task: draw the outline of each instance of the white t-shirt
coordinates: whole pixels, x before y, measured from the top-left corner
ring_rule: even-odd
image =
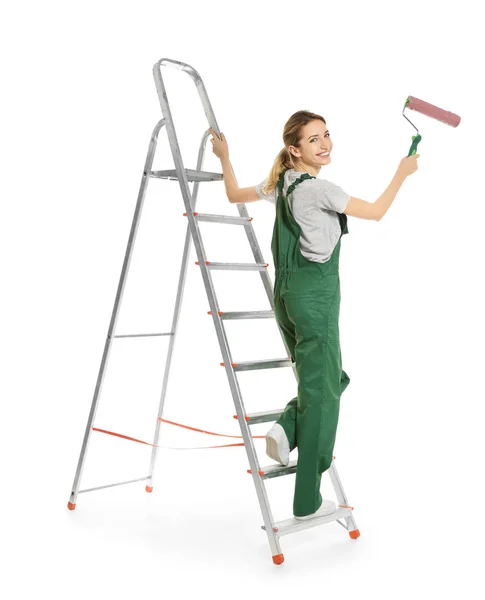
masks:
[[[341,232],[340,222],[337,213],[343,213],[350,198],[349,194],[340,187],[324,179],[313,178],[304,180],[297,185],[288,199],[291,213],[301,228],[300,247],[302,254],[309,260],[322,263],[328,261],[339,239]],[[286,194],[288,187],[305,172],[290,169],[285,172],[283,192]],[[256,186],[256,192],[260,198],[271,202],[276,205],[276,188],[269,194],[263,194],[262,187],[266,182],[265,180]]]

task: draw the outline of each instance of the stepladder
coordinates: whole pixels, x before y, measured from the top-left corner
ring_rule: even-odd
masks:
[[[192,239],[198,259],[196,263],[200,269],[222,357],[221,364],[225,369],[234,406],[249,464],[248,472],[252,477],[263,520],[262,528],[266,533],[273,563],[280,566],[284,561],[280,540],[282,536],[335,521],[347,531],[351,539],[357,539],[360,535],[335,465],[335,457],[327,471],[338,501],[337,511],[329,515],[317,517],[303,521],[292,518],[280,521],[274,520],[266,488],[267,480],[296,473],[297,461],[290,461],[286,467],[279,464],[260,465],[251,430],[253,425],[277,420],[283,409],[274,409],[263,412],[246,413],[237,372],[290,367],[298,380],[298,376],[283,335],[281,337],[287,354],[282,358],[238,362],[231,354],[225,321],[237,319],[274,319],[273,284],[256,237],[251,218],[244,203],[236,204],[239,216],[200,213],[195,210],[199,184],[223,180],[223,174],[203,170],[206,143],[211,129],[220,135],[220,131],[202,79],[196,70],[188,64],[163,57],[153,67],[153,74],[163,117],[156,125],[151,135],[133,218],[94,392],[68,505],[69,510],[75,510],[78,494],[126,484],[144,482],[146,491],[151,493],[154,488],[154,473],[159,447],[159,439],[172,358],[179,320],[189,258],[190,245]],[[184,204],[187,227],[171,327],[167,333],[151,334],[168,337],[168,344],[164,374],[147,476],[88,489],[80,489],[82,476],[108,362],[113,341],[118,337],[138,337],[138,334],[117,336],[115,331],[148,184],[152,178],[178,181]],[[188,169],[184,165],[162,74],[163,69],[168,67],[187,72],[195,84],[209,125],[201,137],[196,169]],[[212,276],[212,270],[258,271],[270,305],[270,310],[228,312],[219,305]],[[202,221],[243,227],[254,258],[252,263],[215,262],[208,260],[202,237]],[[166,131],[175,168],[167,170],[152,170],[160,131],[163,127]],[[193,183],[192,192],[188,183]]]

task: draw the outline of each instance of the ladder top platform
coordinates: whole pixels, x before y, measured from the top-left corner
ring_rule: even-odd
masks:
[[[223,180],[223,174],[219,173],[210,172],[188,169],[184,169],[186,173],[187,181],[202,182],[219,180]],[[178,180],[177,172],[174,168],[173,170],[151,171],[150,176],[155,178],[166,179]]]

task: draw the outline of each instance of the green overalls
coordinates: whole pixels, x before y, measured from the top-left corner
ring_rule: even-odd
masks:
[[[339,240],[329,260],[323,263],[309,261],[300,251],[300,237],[301,229],[291,213],[287,199],[297,185],[305,179],[314,178],[305,172],[288,187],[286,198],[283,191],[284,171],[279,178],[277,186],[276,215],[271,246],[275,268],[274,300],[276,320],[289,348],[298,376],[298,395],[289,402],[277,422],[284,428],[289,441],[290,451],[298,446],[298,453],[293,510],[294,516],[303,516],[316,512],[322,503],[320,490],[321,476],[331,465],[339,415],[340,397],[350,381],[348,375],[343,371],[339,335],[340,283],[339,276],[339,255],[342,235],[348,232],[346,215],[338,213],[341,229]]]

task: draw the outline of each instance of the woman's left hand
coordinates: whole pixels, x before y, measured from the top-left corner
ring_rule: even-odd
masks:
[[[213,146],[213,151],[216,156],[221,159],[229,157],[229,151],[227,141],[223,133],[221,131],[221,138],[220,140],[215,131],[211,128],[209,128],[212,135],[211,141]]]

